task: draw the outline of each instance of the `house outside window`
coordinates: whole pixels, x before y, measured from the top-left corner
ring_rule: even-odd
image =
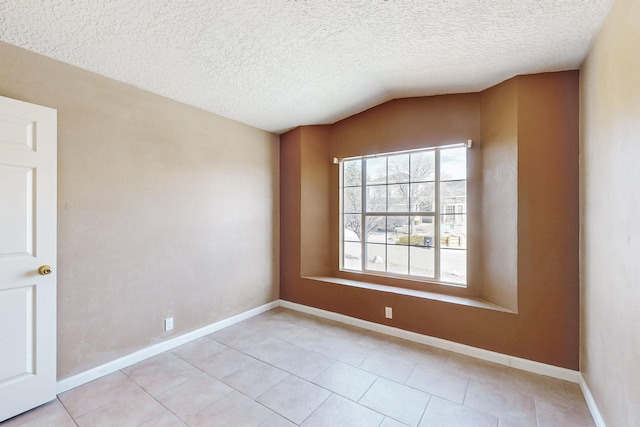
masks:
[[[445,283],[465,286],[467,279],[467,149],[464,144],[344,159],[341,163],[341,270]]]

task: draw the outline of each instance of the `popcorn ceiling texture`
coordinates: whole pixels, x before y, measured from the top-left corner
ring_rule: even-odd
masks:
[[[392,98],[478,91],[518,74],[575,69],[580,65],[609,8],[611,0],[323,0],[309,1],[260,0],[206,1],[184,0],[40,0],[0,0],[0,40],[275,133],[300,125],[330,123]]]

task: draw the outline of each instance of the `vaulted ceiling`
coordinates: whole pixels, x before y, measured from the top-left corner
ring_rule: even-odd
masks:
[[[575,69],[580,66],[609,8],[612,0],[224,0],[82,0],[0,0],[0,40],[150,91],[276,133],[299,125],[331,123],[393,98],[479,91],[519,74]]]

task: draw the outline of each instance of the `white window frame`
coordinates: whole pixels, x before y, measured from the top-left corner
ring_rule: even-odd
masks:
[[[447,149],[463,147],[469,148],[469,144],[453,144],[414,150],[409,150],[345,158],[340,160],[340,270],[351,273],[359,273],[429,282],[462,287],[467,287],[468,281],[468,273],[465,273],[465,282],[455,282],[442,280],[440,257],[442,249],[441,239],[444,235],[441,229],[441,212],[444,216],[440,190],[441,183],[448,180],[441,180],[440,172],[441,158],[440,153]],[[431,151],[435,152],[435,167],[434,176],[435,190],[433,212],[411,212],[411,202],[408,212],[390,212],[387,199],[387,210],[383,212],[366,212],[366,205],[367,186],[366,177],[366,160],[372,158],[389,157],[397,155],[418,153]],[[390,273],[385,266],[385,272],[367,269],[367,251],[366,220],[368,216],[403,217],[408,216],[410,222],[412,217],[431,217],[434,228],[433,242],[434,258],[434,278],[412,275],[410,266],[407,274]],[[361,160],[360,178],[361,202],[360,213],[354,214],[345,213],[343,208],[344,202],[344,161]],[[360,215],[361,234],[360,239],[360,269],[349,269],[344,267],[344,243],[355,243],[351,241],[345,241],[344,234],[345,227],[344,222],[345,215]],[[465,202],[452,204],[453,210],[452,217],[455,224],[461,216],[468,218],[469,209],[467,196]],[[467,169],[465,179],[455,181],[465,181],[465,195],[469,187],[468,164],[469,159],[467,153],[466,157]],[[465,241],[465,249],[459,249],[466,251],[466,272],[468,272],[468,241]],[[390,243],[384,242],[385,254]],[[394,185],[389,183],[387,175],[387,185]],[[411,246],[410,239],[407,246]]]

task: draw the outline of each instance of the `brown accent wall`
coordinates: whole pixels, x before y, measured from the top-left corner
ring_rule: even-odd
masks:
[[[637,366],[640,361],[640,287],[637,282],[640,276],[640,166],[640,57],[638,50],[640,39],[640,3],[636,0],[615,0],[607,18],[581,70],[581,244],[581,371],[607,426],[627,426],[638,425],[640,418],[640,371]]]
[[[301,213],[300,219],[301,247],[306,248],[302,253],[300,272],[302,276],[324,276],[329,275],[331,270],[330,253],[330,236],[326,231],[329,227],[330,221],[330,207],[326,200],[330,193],[330,170],[327,166],[331,161],[328,154],[328,147],[326,143],[329,128],[325,126],[308,126],[301,129],[303,143],[300,148],[301,152],[301,177],[300,181]],[[324,197],[318,197],[321,193]]]
[[[481,93],[395,100],[329,126],[325,142],[329,153],[292,164],[281,162],[282,189],[303,178],[299,165],[320,162],[329,172],[330,182],[328,198],[325,191],[304,197],[317,197],[316,204],[326,203],[330,206],[328,234],[331,238],[332,276],[392,286],[401,286],[475,298],[491,299],[501,286],[508,287],[504,301],[512,302],[516,295],[518,314],[437,300],[327,282],[299,275],[300,267],[293,257],[281,260],[281,298],[306,305],[457,342],[572,369],[578,369],[578,270],[577,266],[578,72],[567,72],[517,77],[500,88]],[[470,281],[469,290],[337,271],[339,194],[338,168],[326,161],[326,157],[345,157],[475,140],[469,155],[470,245]],[[503,198],[511,208],[510,241],[491,246],[497,225],[485,228],[484,217],[503,205],[483,206],[482,199],[488,190],[491,201]],[[507,159],[509,166],[498,171],[492,169],[501,156],[491,154],[485,164],[483,160],[484,136],[495,149],[504,136],[509,145]],[[298,150],[307,143],[302,127],[282,136],[281,159],[289,158],[288,150]],[[500,257],[517,261],[517,279],[513,277],[514,266],[503,283],[485,285],[499,275],[485,270],[499,268]],[[282,244],[305,255],[306,250],[297,231],[285,230],[288,224],[282,221]],[[300,208],[297,195],[288,195],[282,190],[281,218],[294,216]],[[394,320],[384,319],[384,306],[394,307]],[[287,143],[298,136],[296,147]],[[494,174],[493,181],[484,181],[488,174]],[[514,228],[517,223],[517,238],[513,241]],[[496,117],[504,112],[508,112],[508,118]],[[513,182],[513,170],[517,172],[517,183]],[[508,171],[504,180],[499,179],[504,170]],[[489,257],[483,256],[485,250],[493,251]],[[549,185],[558,179],[564,183]],[[513,147],[515,129],[517,146]]]
[[[483,264],[482,273],[482,296],[488,300],[513,311],[518,311],[518,211],[518,78],[505,82],[482,92],[481,97],[482,127],[482,141],[481,152],[483,169],[481,175],[483,193],[481,199],[482,215],[481,219],[483,236],[482,243]]]
[[[288,294],[295,298],[295,289],[287,289],[286,285],[295,282],[301,275],[302,266],[300,249],[301,245],[302,180],[301,175],[302,167],[301,154],[302,128],[297,128],[280,136],[280,157],[281,173],[284,169],[288,173],[280,175],[280,251],[280,295]]]
[[[0,95],[58,109],[58,379],[63,379],[171,337],[177,336],[277,299],[279,279],[279,149],[277,136],[0,42]],[[163,333],[163,318],[173,315],[176,328],[170,333]]]
[[[448,290],[453,294],[480,296],[482,275],[480,269],[482,254],[480,218],[481,182],[480,178],[481,160],[480,94],[460,94],[455,95],[400,99],[391,101],[339,122],[332,126],[329,147],[329,155],[340,158],[436,146],[446,144],[464,143],[470,139],[475,141],[475,148],[469,151],[468,158],[469,177],[468,186],[468,227],[469,239],[468,256],[469,260],[468,273],[469,279],[468,290],[462,290],[452,287]],[[334,165],[331,169],[333,179],[330,206],[336,221],[329,233],[333,237],[332,246],[332,260],[333,274],[337,277],[356,280],[361,280],[361,275],[352,273],[338,271],[339,261],[338,244],[339,181],[339,168]],[[387,279],[379,283],[391,284],[418,289],[439,291],[441,285],[436,285]]]
[[[518,78],[518,287],[519,313],[534,320],[540,343],[525,340],[522,345],[541,357],[544,352],[549,351],[552,343],[561,343],[567,353],[563,356],[572,360],[572,369],[578,369],[579,329],[579,179],[578,171],[579,117],[579,73],[575,71],[524,76]]]

